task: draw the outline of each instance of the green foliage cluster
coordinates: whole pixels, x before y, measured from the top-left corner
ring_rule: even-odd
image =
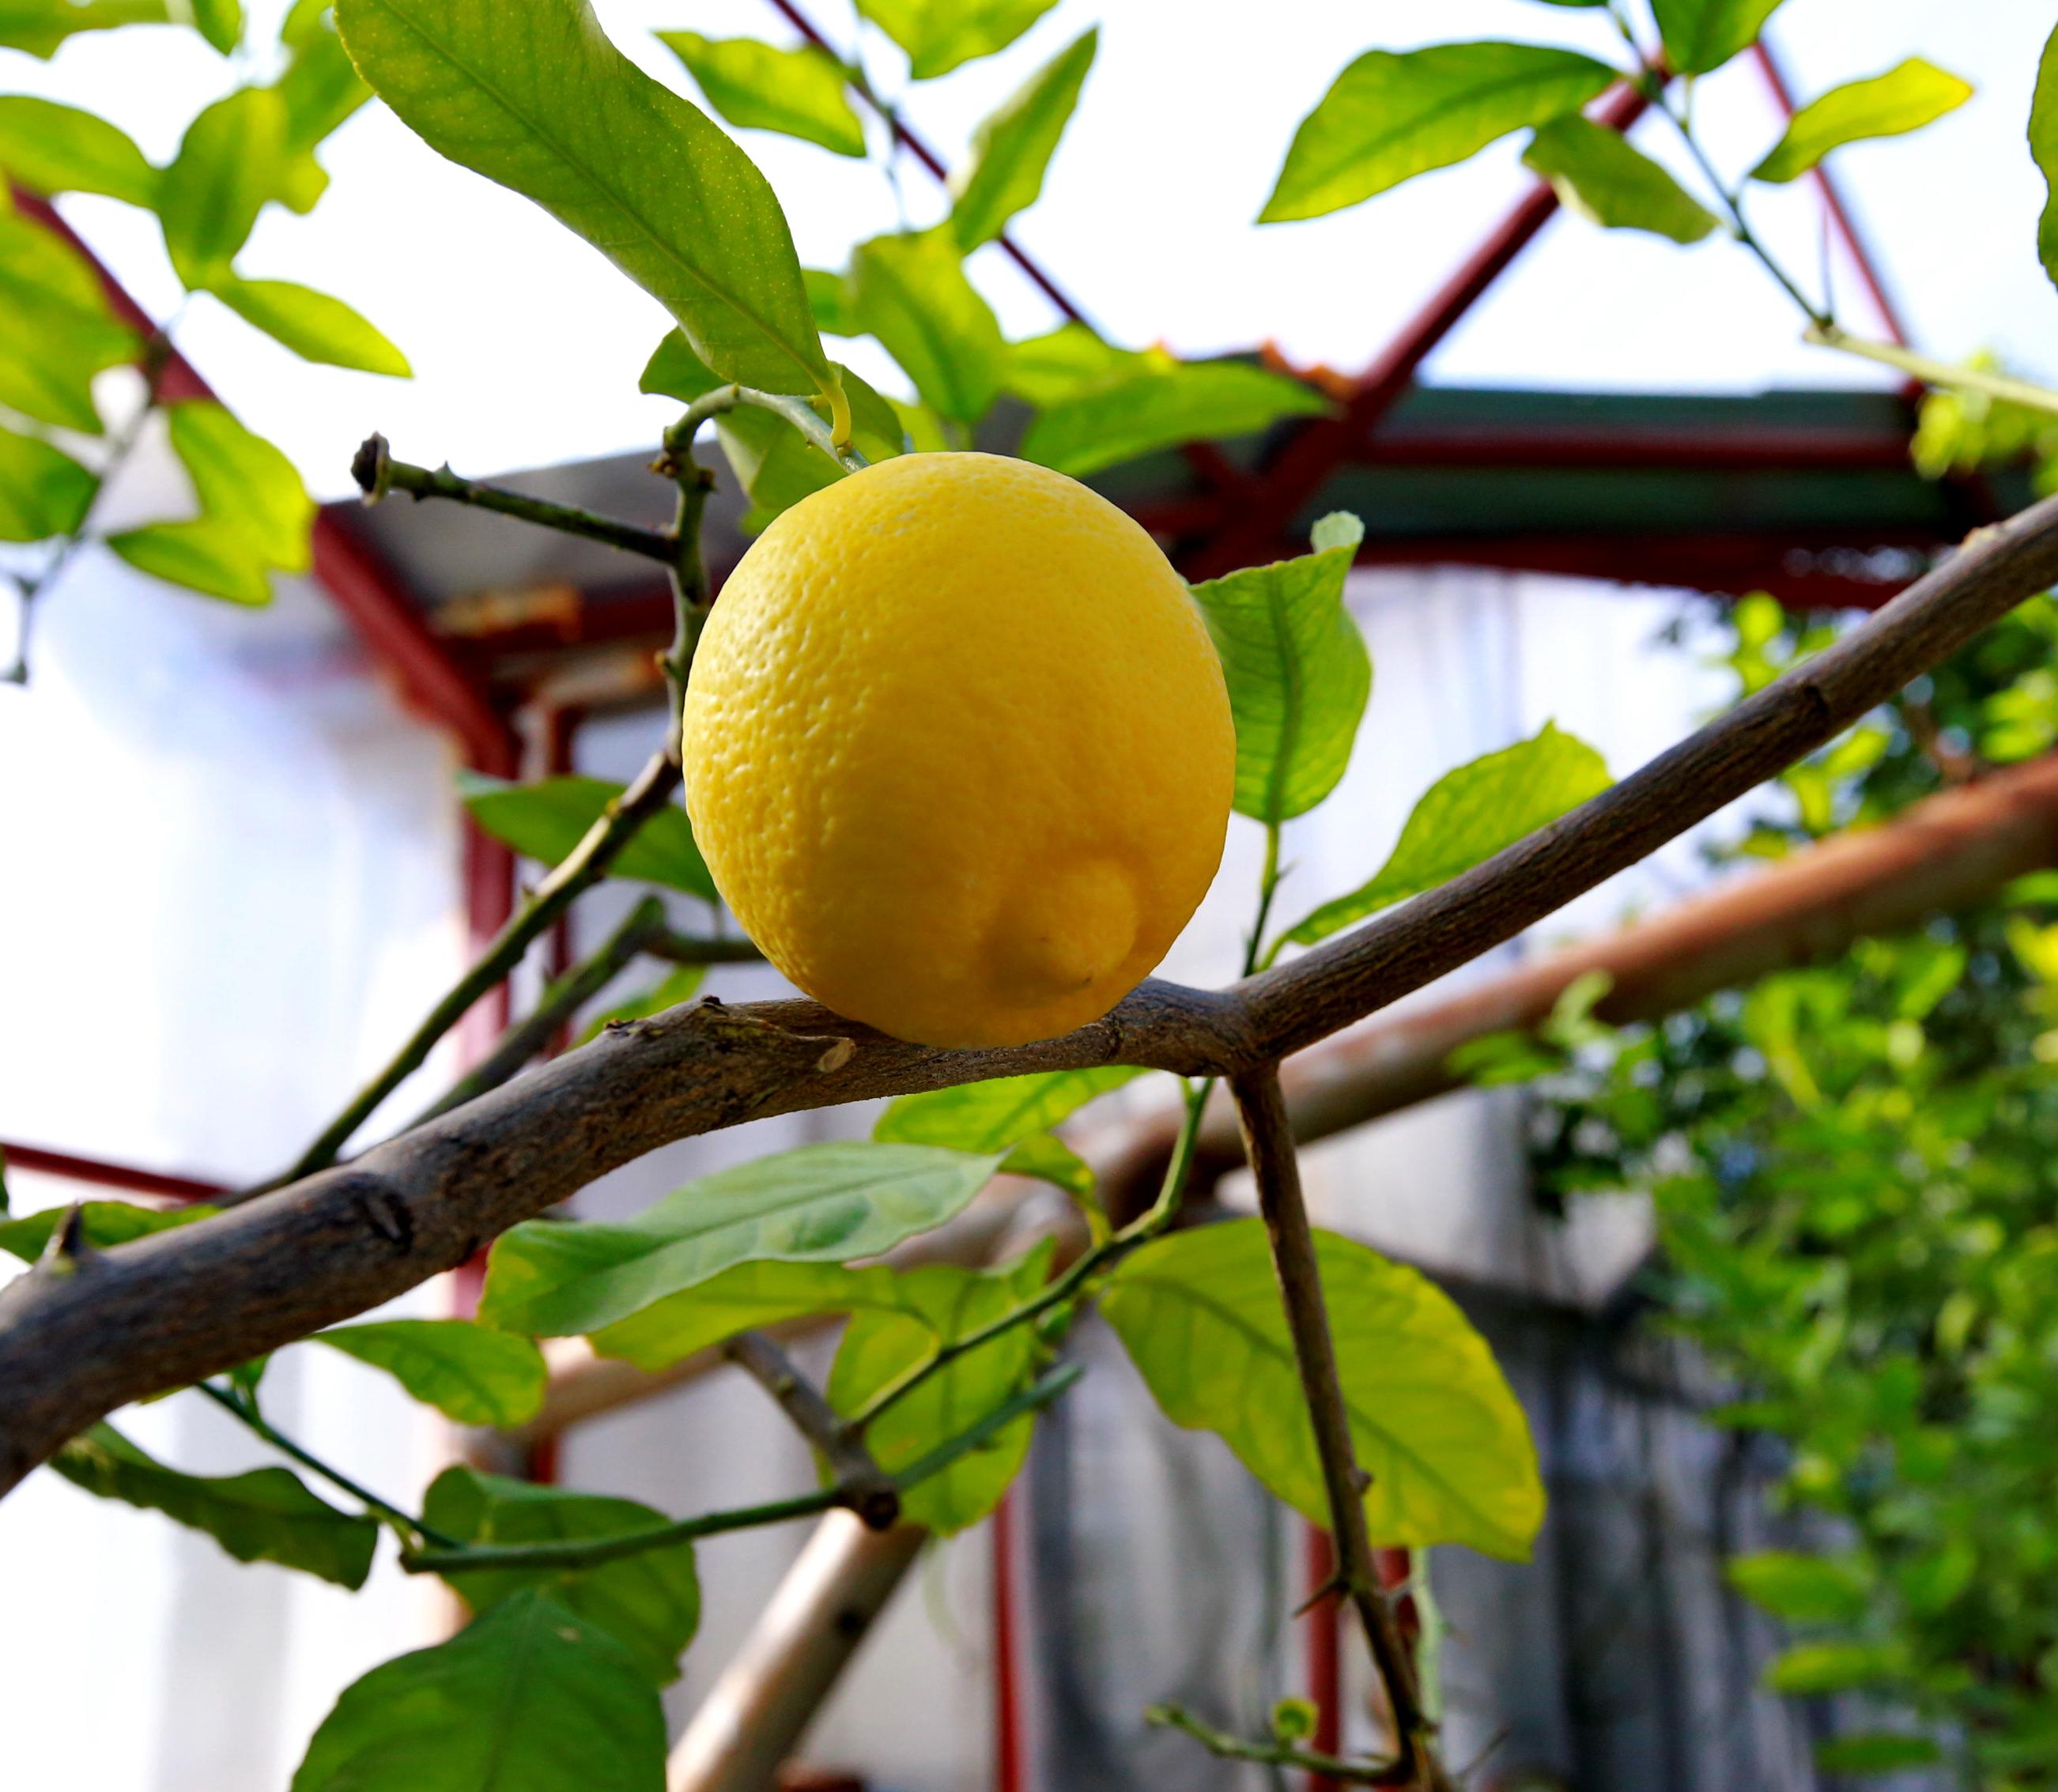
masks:
[[[1667,1314],[1738,1390],[1717,1420],[1772,1434],[1788,1446],[1780,1496],[1823,1517],[1838,1544],[1823,1554],[1772,1552],[1732,1563],[1734,1585],[1791,1627],[1792,1643],[1767,1668],[1766,1684],[1796,1697],[1862,1691],[1906,1715],[1900,1724],[1825,1745],[1823,1767],[1853,1774],[1950,1760],[1967,1783],[2021,1791],[2058,1785],[2058,1462],[2049,1442],[2058,1419],[2058,1234],[2052,1223],[2058,1186],[2058,879],[2032,874],[1989,905],[1903,939],[1865,940],[1838,963],[1781,974],[1654,1027],[1616,1034],[1567,1013],[1547,1040],[1484,1042],[1471,1067],[1513,1080],[1541,1076],[1534,1144],[1543,1192],[1555,1202],[1636,1186],[1655,1196],[1663,1251],[1652,1283]],[[2036,599],[1853,734],[1790,773],[1781,809],[1758,824],[1750,848],[1778,853],[1840,826],[1873,824],[1981,766],[2048,749],[2055,606]],[[1727,658],[1746,693],[1830,638],[1758,598],[1734,612]]]

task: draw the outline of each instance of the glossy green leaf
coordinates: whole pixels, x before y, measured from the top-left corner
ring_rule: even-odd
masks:
[[[1836,1640],[1799,1643],[1789,1647],[1766,1667],[1762,1679],[1769,1689],[1789,1695],[1820,1695],[1882,1685],[1897,1679],[1905,1672],[1906,1664],[1900,1652],[1891,1645],[1858,1641]]]
[[[1126,370],[1052,401],[1032,419],[1019,450],[1023,457],[1079,477],[1154,452],[1194,441],[1213,441],[1258,433],[1285,417],[1324,415],[1333,407],[1321,393],[1300,380],[1239,360],[1180,362],[1161,353],[1138,356]]]
[[[676,328],[668,332],[650,356],[639,379],[639,391],[646,394],[670,397],[686,404],[725,383],[712,372],[694,352],[682,332]]]
[[[610,1025],[648,1018],[689,1000],[704,982],[707,967],[696,964],[675,966],[658,983],[641,994],[618,1004],[596,1017],[582,1031],[579,1043],[583,1043],[597,1036]]]
[[[164,1230],[189,1224],[220,1211],[211,1205],[196,1203],[171,1208],[154,1208],[117,1201],[87,1201],[79,1204],[81,1239],[90,1249],[104,1250]],[[55,1229],[70,1210],[59,1206],[0,1222],[0,1249],[30,1263],[40,1258]]]
[[[1964,105],[1974,91],[1969,83],[1919,58],[1913,58],[1881,76],[1839,86],[1796,113],[1779,143],[1752,171],[1752,178],[1770,183],[1788,183],[1813,170],[1832,151],[1852,141],[1904,134],[1920,129]]]
[[[939,1341],[948,1342],[980,1329],[1034,1296],[1047,1279],[1051,1248],[1048,1241],[1020,1262],[1003,1269],[981,1273],[947,1265],[924,1266],[899,1278],[905,1312],[858,1310],[846,1329],[828,1385],[828,1397],[840,1413],[856,1412],[872,1394],[933,1353]],[[1026,1385],[1031,1373],[1035,1346],[1033,1327],[1017,1325],[938,1372],[875,1420],[866,1432],[866,1442],[882,1469],[896,1473],[962,1433]],[[903,1518],[948,1536],[979,1520],[996,1505],[1025,1460],[1034,1421],[1027,1415],[1005,1427],[995,1438],[906,1492]]]
[[[1043,336],[1007,344],[1002,375],[1003,389],[1040,408],[1049,407],[1088,391],[1111,383],[1115,379],[1171,361],[1171,357],[1121,349],[1107,344],[1083,323],[1069,322]]]
[[[83,32],[112,29],[129,25],[169,23],[171,18],[167,0],[0,0],[0,48],[20,50],[41,58],[49,58],[70,36]]]
[[[524,1222],[503,1236],[494,1246],[479,1317],[487,1322],[541,1337],[594,1332],[748,1259],[841,1262],[877,1254],[953,1217],[992,1174],[999,1157],[919,1146],[848,1142],[811,1145],[749,1162],[697,1178],[628,1222]]]
[[[812,44],[787,50],[751,38],[711,39],[697,32],[678,30],[655,34],[684,62],[713,111],[736,127],[767,129],[800,138],[844,155],[861,158],[868,153],[861,122],[850,101],[845,74],[832,57]]]
[[[1370,690],[1373,669],[1361,634],[1343,602],[1345,585],[1363,530],[1355,518],[1338,515],[1317,524],[1315,551],[1295,559],[1235,572],[1192,588],[1223,666],[1237,736],[1236,812],[1273,824],[1303,813],[1318,805],[1334,788],[1345,770]]]
[[[769,185],[741,149],[701,112],[631,65],[606,38],[586,0],[340,0],[336,17],[357,69],[400,117],[440,153],[530,198],[602,251],[673,312],[701,358],[725,379],[785,393],[824,390],[832,378],[810,313],[786,221]]]
[[[1875,1731],[1839,1737],[1817,1743],[1814,1751],[1815,1766],[1823,1772],[1833,1774],[1859,1775],[1902,1771],[1934,1765],[1943,1759],[1939,1745],[1931,1738],[1889,1731]]]
[[[189,400],[169,408],[169,431],[172,447],[189,476],[204,516],[232,534],[262,566],[304,573],[312,563],[311,532],[316,509],[290,460],[274,445],[247,429],[224,407],[211,400]]]
[[[742,521],[745,533],[755,534],[792,504],[845,476],[845,469],[774,413],[757,407],[740,407],[717,418],[717,433],[725,457],[752,506]],[[852,414],[854,443],[871,461],[889,458],[902,451],[900,420],[892,406],[849,369],[839,368]]]
[[[518,784],[463,770],[458,774],[458,793],[477,826],[524,856],[553,867],[566,856],[625,790],[623,785],[584,776],[559,777],[531,784]],[[673,888],[713,902],[717,896],[683,809],[669,805],[646,823],[610,867],[610,875]]]
[[[301,1570],[353,1590],[362,1585],[369,1571],[379,1530],[375,1522],[340,1511],[315,1496],[292,1472],[277,1466],[220,1477],[186,1476],[160,1463],[111,1427],[103,1423],[67,1444],[52,1458],[50,1465],[68,1480],[93,1494],[157,1512],[209,1535],[240,1562],[266,1561]]]
[[[244,21],[241,0],[183,0],[190,14],[192,25],[211,46],[224,56],[233,53],[241,39]]]
[[[1098,28],[1090,29],[1037,73],[978,127],[972,139],[971,157],[954,177],[951,228],[959,250],[967,252],[1003,234],[1011,218],[1035,203],[1040,193],[1048,165],[1072,113],[1098,48]]]
[[[219,518],[205,517],[186,521],[153,524],[109,535],[105,544],[118,556],[139,570],[199,594],[252,607],[269,604],[272,593],[264,564],[252,550],[245,537]]]
[[[1758,1607],[1783,1620],[1799,1623],[1848,1623],[1862,1615],[1869,1602],[1866,1579],[1851,1563],[1786,1551],[1770,1551],[1732,1559],[1724,1570],[1730,1584]]]
[[[745,1331],[814,1314],[840,1314],[870,1308],[888,1312],[905,1310],[896,1272],[882,1266],[761,1260],[745,1262],[677,1293],[665,1297],[593,1334],[591,1341],[600,1354],[630,1361],[647,1370],[660,1369]]]
[[[658,1693],[630,1651],[601,1628],[538,1591],[522,1590],[499,1603],[448,1642],[389,1660],[349,1686],[315,1734],[290,1792],[664,1792],[666,1733]]]
[[[1683,74],[1702,74],[1718,67],[1755,42],[1769,18],[1784,0],[1651,0],[1667,58],[1674,70]]]
[[[0,335],[0,403],[35,420],[96,435],[103,428],[93,404],[90,385],[96,373],[133,359],[141,347],[133,332],[114,319],[105,288],[95,271],[70,244],[19,213],[0,213],[0,313],[10,324]]]
[[[912,379],[922,400],[948,420],[969,424],[982,418],[998,394],[1005,346],[994,312],[967,279],[948,224],[924,232],[881,236],[860,244],[853,253],[851,290],[852,314],[864,329],[878,338]]]
[[[292,281],[227,277],[216,280],[209,289],[229,309],[308,361],[395,377],[409,377],[412,371],[403,353],[371,324],[342,300]]]
[[[2054,30],[2041,54],[2027,133],[2032,155],[2047,185],[2047,201],[2040,217],[2037,240],[2038,256],[2052,282],[2058,284],[2058,30]]]
[[[501,1428],[525,1424],[541,1409],[549,1377],[542,1354],[531,1340],[462,1320],[403,1319],[358,1323],[315,1333],[313,1340],[391,1374],[414,1398],[434,1406],[459,1424]]]
[[[1488,1346],[1453,1303],[1424,1277],[1334,1233],[1317,1234],[1317,1254],[1358,1461],[1373,1476],[1365,1508],[1376,1542],[1398,1547],[1461,1543],[1504,1560],[1525,1559],[1543,1520],[1545,1499],[1526,1421]],[[1167,1415],[1180,1425],[1214,1431],[1271,1492],[1317,1523],[1328,1516],[1313,1432],[1300,1393],[1292,1345],[1261,1222],[1250,1218],[1177,1232],[1149,1243],[1120,1265],[1111,1277],[1101,1307]]]
[[[701,1596],[693,1544],[684,1543],[586,1570],[499,1569],[447,1575],[474,1612],[483,1614],[526,1588],[536,1589],[601,1629],[632,1651],[642,1671],[657,1686],[677,1679],[678,1658],[694,1635],[701,1615]],[[453,1467],[440,1474],[427,1491],[423,1511],[425,1522],[466,1544],[503,1544],[597,1539],[657,1528],[669,1521],[665,1515],[634,1500],[572,1492]]]
[[[1283,936],[1286,941],[1309,944],[1393,904],[1436,888],[1569,812],[1607,788],[1611,781],[1601,756],[1585,743],[1548,724],[1537,736],[1476,760],[1444,775],[1417,801],[1385,865],[1360,888],[1322,905]]]
[[[74,192],[102,194],[145,207],[154,203],[160,175],[121,129],[89,112],[38,97],[0,95],[0,168],[21,185],[44,195]]]
[[[1690,196],[1668,170],[1630,145],[1619,133],[1571,113],[1539,129],[1524,154],[1524,164],[1549,180],[1562,205],[1604,228],[1642,229],[1685,245],[1702,240],[1718,227],[1717,217]]]
[[[872,1138],[879,1141],[946,1146],[971,1152],[999,1152],[1055,1126],[1081,1107],[1146,1073],[1132,1067],[1111,1066],[1001,1078],[899,1098],[890,1103],[875,1125]]]
[[[1528,44],[1488,42],[1439,45],[1406,53],[1369,50],[1348,66],[1298,129],[1260,223],[1318,217],[1361,201],[1427,171],[1464,161],[1504,135],[1576,111],[1619,78],[1609,65],[1567,50]]]
[[[203,287],[228,275],[232,260],[244,244],[264,204],[288,192],[291,157],[287,141],[288,120],[284,102],[276,90],[248,86],[205,108],[187,129],[177,154],[162,177],[157,205],[167,249],[181,279],[189,287]]]
[[[908,55],[912,77],[920,81],[945,74],[966,62],[995,53],[1015,42],[1055,4],[1055,0],[857,0],[857,11],[881,28]]]
[[[0,427],[0,541],[28,543],[71,533],[80,526],[98,488],[97,475],[60,450],[40,439]]]

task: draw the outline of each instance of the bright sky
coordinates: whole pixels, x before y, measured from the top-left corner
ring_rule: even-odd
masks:
[[[1516,144],[1333,217],[1260,229],[1253,224],[1295,125],[1345,64],[1363,49],[1492,35],[1553,40],[1613,54],[1598,19],[1530,0],[1063,0],[1012,50],[909,93],[908,117],[954,161],[982,115],[1089,23],[1102,23],[1102,52],[1039,203],[1016,233],[1114,340],[1206,354],[1273,340],[1293,357],[1352,368],[1365,362],[1519,190]],[[244,273],[299,280],[346,297],[384,328],[414,361],[411,384],[306,367],[203,297],[181,324],[181,344],[249,421],[288,448],[318,493],[345,490],[351,448],[378,427],[408,457],[481,472],[620,451],[652,443],[670,407],[636,394],[636,374],[665,324],[656,304],[538,209],[439,158],[377,107],[361,113],[322,152],[334,184],[312,220],[268,213],[239,266]],[[1920,53],[1977,82],[1976,101],[1917,139],[1855,146],[1835,162],[1925,349],[1955,356],[1989,346],[2044,376],[2058,375],[2058,300],[2032,252],[2041,185],[2021,141],[2038,52],[2053,20],[2049,0],[1790,0],[1773,34],[1803,97]],[[1742,252],[1718,240],[1692,250],[1559,221],[1429,366],[1445,382],[1749,390],[1770,384],[1865,383],[1869,370],[1798,343],[1794,316]],[[49,66],[0,51],[0,90],[45,92],[93,104],[164,160],[192,113],[234,75],[190,35],[149,30],[78,38]],[[850,243],[895,224],[894,205],[879,169],[761,132],[741,134],[785,202],[804,262],[836,266]],[[662,26],[793,41],[768,0],[598,0],[615,41],[658,76],[692,93],[689,79],[650,34]],[[161,312],[177,296],[151,220],[111,201],[85,199],[66,209],[141,298]],[[1724,167],[1748,167],[1780,128],[1754,66],[1743,60],[1702,85],[1698,115]],[[1805,185],[1759,202],[1761,223],[1812,282],[1821,260],[1818,208]],[[1034,334],[1055,321],[1046,302],[991,248],[973,267],[1011,335]],[[941,198],[912,163],[904,177],[914,223],[940,215]],[[808,0],[824,30],[851,42],[850,0]],[[904,69],[875,34],[870,59],[889,89]],[[1842,271],[1839,303],[1853,328],[1873,324]],[[1667,161],[1677,159],[1662,126],[1647,122],[1637,141]],[[284,0],[256,0],[263,23]]]

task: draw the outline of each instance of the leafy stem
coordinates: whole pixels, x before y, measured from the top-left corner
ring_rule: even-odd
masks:
[[[1174,1729],[1193,1738],[1219,1758],[1305,1770],[1318,1778],[1351,1784],[1381,1785],[1393,1783],[1396,1762],[1357,1761],[1309,1749],[1285,1741],[1252,1742],[1212,1727],[1174,1704],[1150,1706],[1144,1713],[1144,1722],[1154,1727]]]
[[[821,418],[806,399],[790,395],[773,393],[733,383],[718,387],[695,399],[665,435],[665,451],[674,457],[688,455],[702,424],[740,407],[757,407],[777,414],[846,471],[860,471],[868,464],[863,455],[849,444],[849,414],[839,391],[832,400],[840,411],[841,430]]]
[[[418,1538],[437,1545],[458,1547],[456,1540],[427,1525],[421,1520],[383,1500],[279,1430],[263,1417],[253,1397],[239,1390],[201,1381],[195,1387],[268,1444],[360,1502],[368,1512],[393,1528],[408,1547]]]
[[[582,1569],[720,1533],[793,1520],[852,1505],[854,1493],[840,1483],[815,1492],[760,1505],[697,1516],[662,1528],[600,1539],[503,1545],[457,1545],[403,1552],[400,1564],[408,1572],[451,1574],[487,1568]],[[955,1437],[891,1478],[894,1489],[904,1493],[984,1444],[1016,1419],[1047,1405],[1066,1393],[1083,1372],[1076,1364],[1055,1369]]]

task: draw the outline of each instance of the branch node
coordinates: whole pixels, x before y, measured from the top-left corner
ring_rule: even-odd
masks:
[[[363,502],[368,507],[376,503],[387,495],[390,486],[391,464],[389,444],[382,434],[374,432],[360,445],[352,463],[351,471],[363,495]]]

